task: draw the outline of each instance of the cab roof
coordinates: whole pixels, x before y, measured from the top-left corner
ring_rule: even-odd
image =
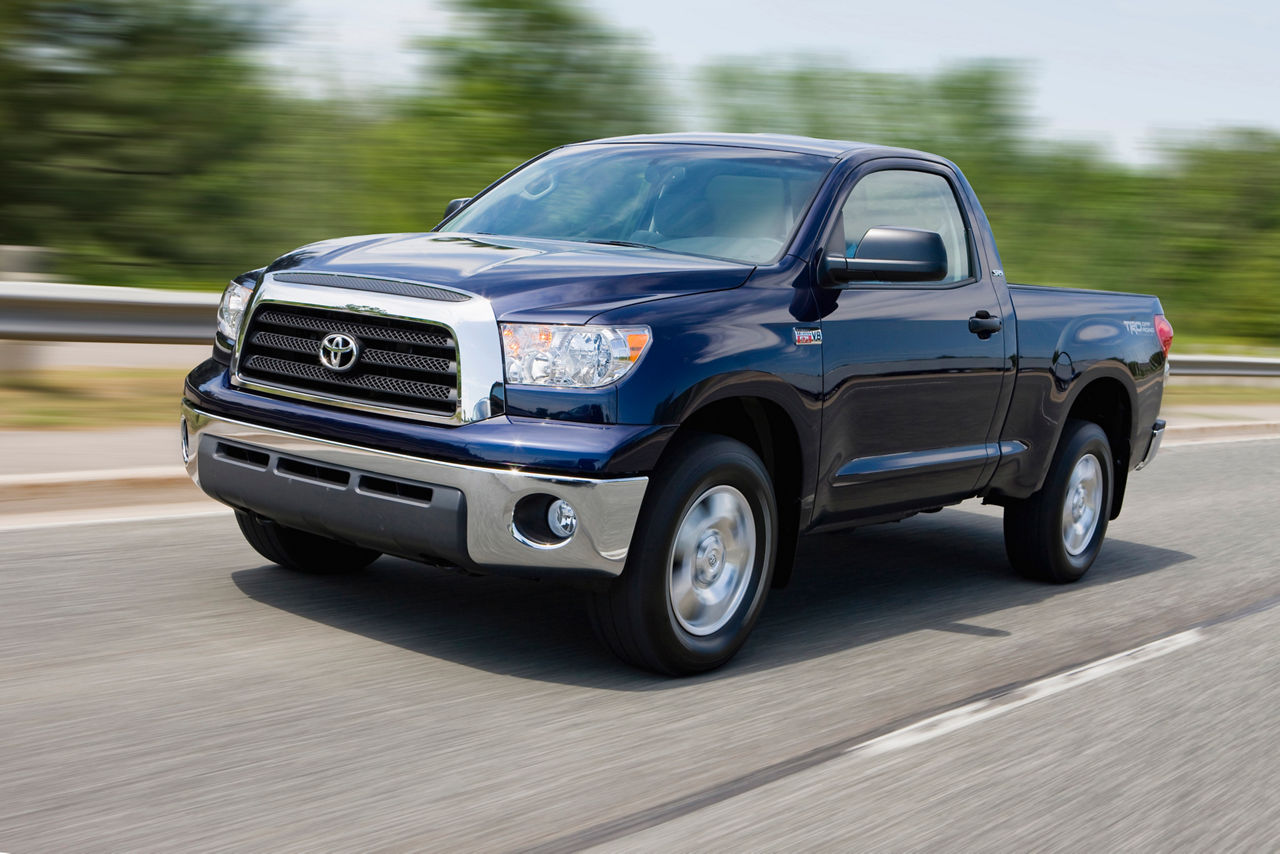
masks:
[[[780,134],[687,132],[676,133],[632,135],[585,141],[577,144],[607,143],[616,144],[675,144],[721,146],[773,150],[814,155],[838,159],[856,152],[868,157],[891,156],[908,156],[933,160],[943,159],[925,152],[854,141],[830,140]]]

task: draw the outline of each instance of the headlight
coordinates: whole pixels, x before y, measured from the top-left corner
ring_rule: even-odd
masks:
[[[252,287],[244,284],[239,280],[233,280],[228,285],[223,294],[218,310],[217,318],[218,344],[226,350],[233,349],[238,336],[240,324],[252,293]]]
[[[647,348],[651,335],[648,327],[612,327],[589,325],[505,324],[501,325],[506,382],[516,384],[585,388],[603,386],[616,381],[626,374]]]

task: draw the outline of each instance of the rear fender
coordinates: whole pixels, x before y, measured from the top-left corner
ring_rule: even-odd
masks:
[[[1020,499],[1028,497],[1042,487],[1068,418],[1083,393],[1100,380],[1114,381],[1122,388],[1127,402],[1128,423],[1119,437],[1112,437],[1113,453],[1118,462],[1113,513],[1118,513],[1128,471],[1135,463],[1131,449],[1137,447],[1138,431],[1138,396],[1134,379],[1126,366],[1115,360],[1099,361],[1082,370],[1062,351],[1054,362],[1033,367],[1027,365],[1020,371],[1001,440],[1025,444],[1025,451],[1003,457],[982,494],[997,501],[1004,498]]]

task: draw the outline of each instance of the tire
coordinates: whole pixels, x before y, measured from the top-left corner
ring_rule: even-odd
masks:
[[[1007,556],[1014,568],[1027,578],[1055,583],[1071,583],[1082,578],[1097,558],[1106,533],[1113,492],[1114,468],[1110,444],[1103,430],[1092,422],[1069,420],[1064,429],[1043,487],[1031,497],[1006,507],[1004,515],[1004,533]]]
[[[238,509],[235,516],[245,540],[264,558],[290,570],[311,574],[329,575],[353,572],[364,568],[380,556],[380,552],[355,546],[325,537],[283,526]]]
[[[639,668],[674,676],[710,671],[728,661],[741,648],[761,612],[771,582],[778,539],[778,514],[771,481],[762,460],[746,445],[726,437],[698,435],[688,439],[666,456],[652,477],[637,524],[624,572],[604,592],[590,593],[589,610],[596,633],[618,657]]]

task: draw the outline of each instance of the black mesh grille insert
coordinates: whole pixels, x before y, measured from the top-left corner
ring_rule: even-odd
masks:
[[[362,402],[444,416],[453,415],[457,404],[457,347],[448,329],[434,324],[313,308],[265,304],[251,317],[240,356],[239,374],[244,379],[284,388],[306,391],[358,403]],[[337,372],[323,365],[320,359],[322,340],[333,332],[354,338],[360,349],[353,368]]]
[[[358,337],[452,349],[455,345],[445,329],[421,323],[421,329],[417,323],[359,315],[349,315],[341,312],[291,307],[286,309],[267,309],[254,316],[256,324],[322,332],[318,339],[331,332],[343,332]],[[439,329],[441,334],[435,334],[426,330]],[[375,321],[378,325],[362,322]]]
[[[386,293],[447,302],[462,302],[471,298],[464,294],[427,285],[390,280],[335,274],[307,273],[275,273],[274,278],[282,282],[338,287],[355,290]]]

